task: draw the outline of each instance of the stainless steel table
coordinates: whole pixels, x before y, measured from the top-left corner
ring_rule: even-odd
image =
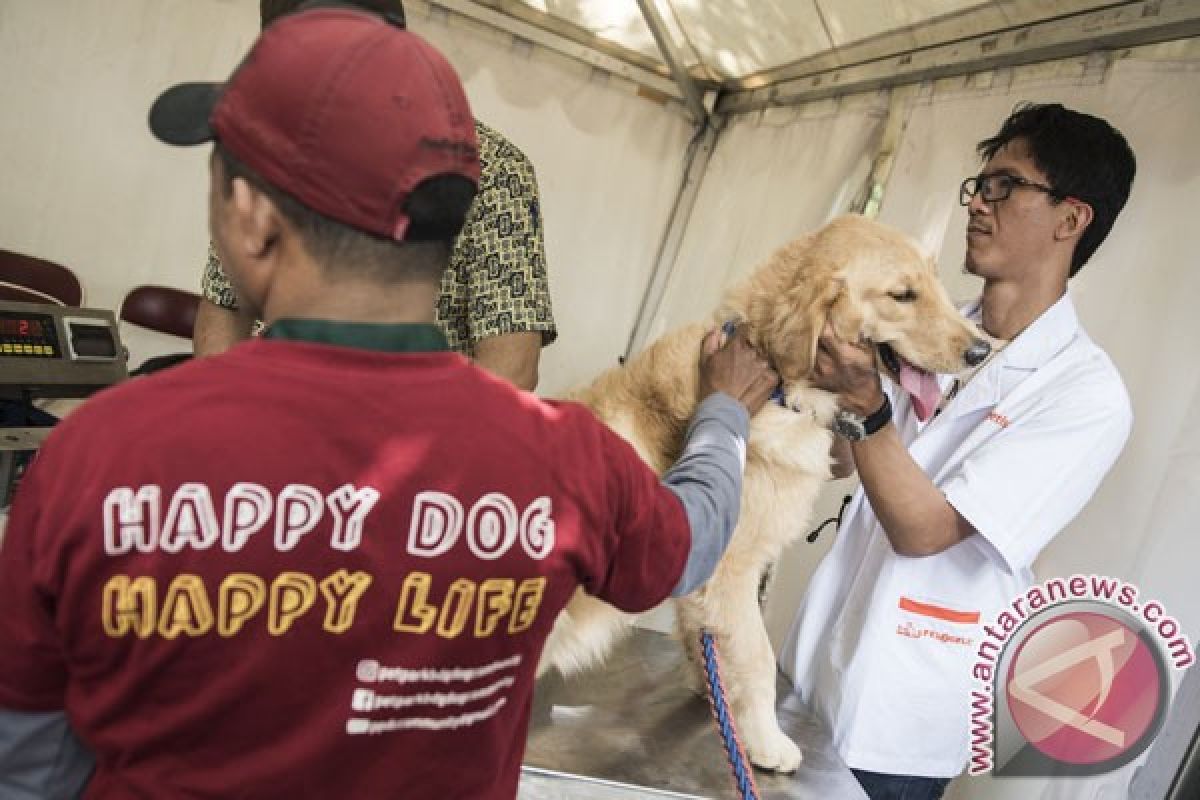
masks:
[[[706,700],[687,691],[681,678],[686,666],[678,644],[664,634],[639,629],[610,656],[604,668],[564,680],[555,672],[543,677],[536,694],[519,797],[525,800],[625,800],[659,797],[737,798],[726,757]],[[779,710],[780,722],[804,752],[804,763],[793,776],[755,772],[762,800],[802,798],[865,800],[865,795],[830,743],[828,733],[816,719],[807,714]],[[788,687],[781,677],[778,696],[785,697]]]

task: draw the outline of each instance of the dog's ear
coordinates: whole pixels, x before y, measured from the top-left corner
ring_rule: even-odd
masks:
[[[837,268],[830,255],[822,250],[817,236],[810,234],[795,240],[776,251],[766,265],[732,295],[734,307],[743,307],[755,335],[751,342],[769,358],[785,383],[810,378],[819,340],[827,315],[841,287],[836,278]]]
[[[718,327],[732,321],[756,350],[769,358],[776,352],[777,342],[774,333],[777,320],[787,315],[781,312],[784,301],[783,292],[793,270],[793,259],[790,254],[797,246],[795,242],[776,251],[766,264],[727,291],[713,321]]]
[[[747,324],[746,333],[752,345],[769,358],[785,382],[807,379],[811,376],[820,335],[830,310],[843,286],[839,276],[839,260],[823,246],[816,234],[801,237],[777,250],[763,267],[727,294],[719,315],[719,322],[732,318],[743,318]]]
[[[828,275],[822,275],[816,280],[802,280],[789,294],[789,303],[793,310],[793,321],[787,339],[791,340],[789,349],[797,360],[793,366],[797,378],[809,378],[813,371],[820,338],[832,308],[842,294],[844,286],[841,280]]]
[[[857,342],[862,334],[862,328],[864,320],[864,314],[862,309],[852,293],[842,284],[841,291],[837,294],[831,306],[828,317],[837,336],[845,342]]]

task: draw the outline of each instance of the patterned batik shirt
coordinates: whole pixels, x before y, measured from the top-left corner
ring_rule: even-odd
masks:
[[[498,132],[476,120],[482,174],[478,194],[468,214],[463,230],[455,241],[448,268],[443,276],[435,319],[444,332],[452,350],[473,357],[476,343],[485,338],[515,332],[541,332],[543,346],[555,340],[557,334],[548,286],[539,195],[532,164],[524,154]],[[207,264],[202,281],[203,296],[218,306],[237,309],[237,297],[210,242]]]

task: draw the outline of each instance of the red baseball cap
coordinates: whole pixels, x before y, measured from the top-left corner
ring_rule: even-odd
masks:
[[[317,212],[362,231],[395,240],[405,240],[410,224],[404,207],[412,190],[428,178],[445,175],[462,176],[478,186],[480,171],[473,117],[457,74],[441,54],[423,39],[405,29],[398,18],[339,8],[326,8],[288,15],[264,31],[226,84],[190,83],[169,88],[156,101],[150,113],[150,128],[159,139],[172,145],[193,145],[218,140],[231,154],[269,183]]]

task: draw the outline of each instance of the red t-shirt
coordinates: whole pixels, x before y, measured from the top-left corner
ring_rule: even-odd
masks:
[[[98,759],[87,797],[511,798],[515,795],[537,660],[556,615],[577,585],[630,612],[655,606],[671,591],[683,569],[691,539],[683,507],[627,445],[576,404],[539,401],[449,353],[398,354],[276,340],[249,342],[220,357],[204,359],[103,392],[62,423],[27,474],[11,513],[0,562],[0,707],[23,711],[66,709],[72,726]]]

